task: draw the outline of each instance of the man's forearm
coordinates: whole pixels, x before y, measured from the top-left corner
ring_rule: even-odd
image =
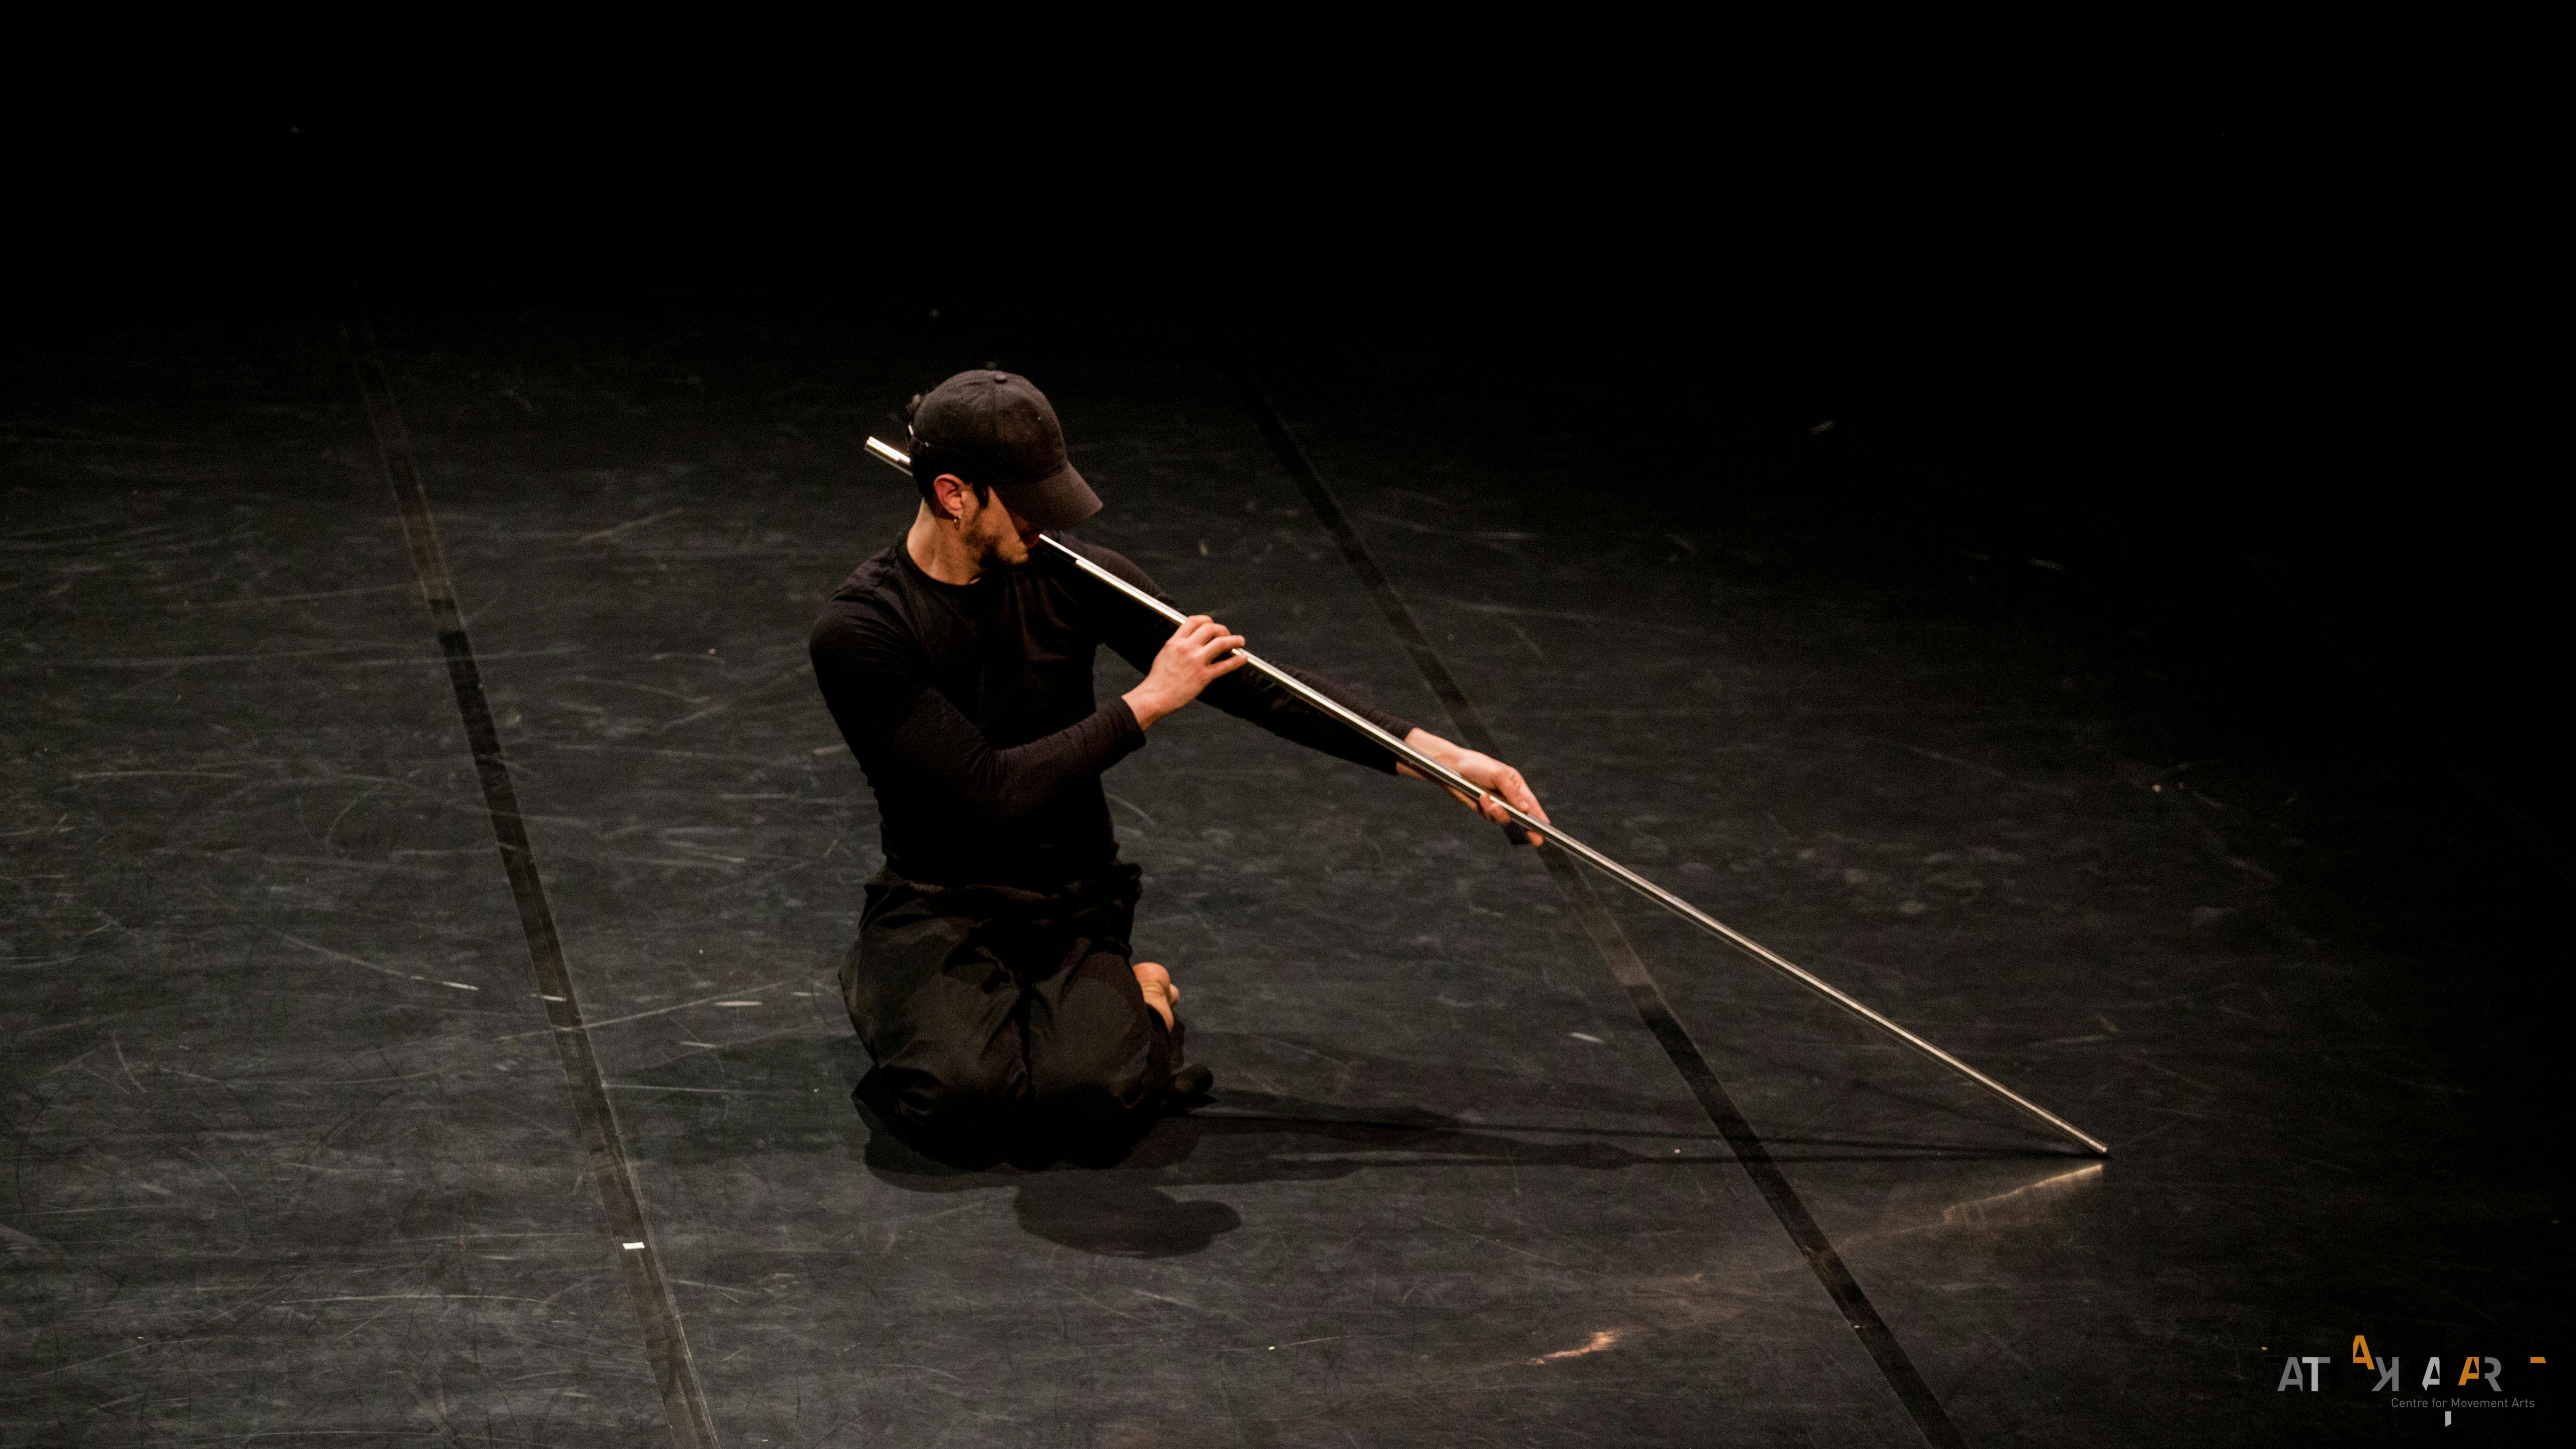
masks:
[[[1398,762],[1385,746],[1302,697],[1278,680],[1243,670],[1211,688],[1202,697],[1217,708],[1288,741],[1373,769],[1392,770]],[[1273,667],[1400,740],[1413,730],[1411,723],[1377,708],[1331,678],[1284,666]]]
[[[1121,696],[1136,719],[1140,729],[1148,728],[1159,719],[1181,707],[1188,701],[1172,702],[1162,693],[1140,684]]]
[[[1459,746],[1416,725],[1401,741],[1409,747],[1453,768],[1457,757],[1465,752]]]

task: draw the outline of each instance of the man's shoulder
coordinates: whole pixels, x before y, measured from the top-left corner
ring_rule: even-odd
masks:
[[[811,644],[817,654],[855,644],[892,644],[911,637],[908,581],[897,557],[900,541],[860,564],[825,599],[812,629]]]
[[[824,614],[905,613],[913,595],[912,579],[902,560],[903,541],[899,540],[863,561],[833,589],[824,602]]]

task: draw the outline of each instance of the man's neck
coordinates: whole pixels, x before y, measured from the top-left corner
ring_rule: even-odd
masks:
[[[961,586],[976,583],[984,570],[983,558],[967,549],[955,528],[944,525],[925,504],[918,511],[905,540],[906,550],[913,561],[925,573],[939,582]]]

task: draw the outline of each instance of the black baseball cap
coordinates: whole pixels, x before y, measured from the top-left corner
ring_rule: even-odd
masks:
[[[1070,529],[1099,512],[1102,503],[1068,459],[1059,420],[1047,397],[1024,377],[998,370],[984,369],[958,373],[915,401],[910,421],[915,452],[934,447],[955,463],[951,470],[971,483],[990,485],[1012,511],[1043,529]]]

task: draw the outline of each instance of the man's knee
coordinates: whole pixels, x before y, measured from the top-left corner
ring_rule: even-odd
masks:
[[[903,1065],[882,1069],[883,1093],[901,1124],[926,1134],[942,1137],[969,1137],[990,1135],[1006,1128],[1026,1099],[1025,1085],[1013,1063],[958,1061],[929,1066]]]
[[[1031,1084],[1038,1107],[1053,1116],[1095,1117],[1128,1113],[1150,1106],[1165,1084],[1176,1058],[1176,1032],[1143,996],[1139,979],[1124,954],[1104,951],[1090,955],[1033,1010],[1029,1031]]]
[[[1043,1116],[1061,1125],[1107,1125],[1151,1108],[1169,1078],[1168,1052],[1143,1043],[1125,1043],[1100,1051],[1108,1043],[1058,1043],[1036,1067],[1032,1083],[1034,1108]]]

